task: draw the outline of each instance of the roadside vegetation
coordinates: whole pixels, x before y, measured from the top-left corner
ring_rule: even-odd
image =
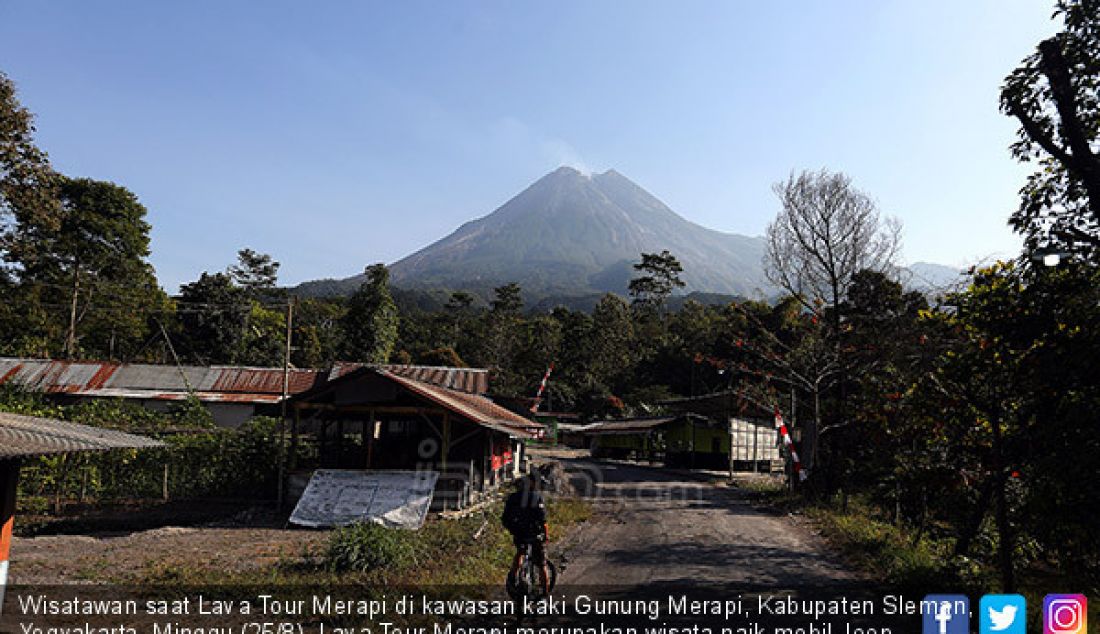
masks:
[[[257,418],[236,430],[215,427],[207,410],[197,401],[183,401],[162,415],[121,400],[97,400],[70,406],[55,405],[39,395],[0,385],[0,411],[53,418],[136,433],[162,440],[167,446],[162,448],[34,457],[25,461],[21,471],[18,500],[20,519],[16,530],[25,535],[48,529],[58,517],[64,516],[66,507],[99,506],[115,503],[123,506],[150,505],[179,499],[248,498],[254,502],[274,499],[276,492],[276,469],[280,447],[275,419]]]
[[[891,513],[864,495],[849,496],[837,495],[827,499],[808,500],[805,496],[794,492],[782,481],[757,479],[737,483],[756,502],[772,510],[800,517],[819,533],[844,562],[881,583],[884,591],[913,594],[923,594],[934,588],[938,592],[955,592],[977,596],[997,587],[999,570],[993,563],[997,536],[995,526],[988,522],[980,530],[979,547],[972,556],[960,557],[955,555],[955,541],[949,526],[942,525],[919,527],[907,524],[897,513]],[[1019,571],[1021,582],[1016,591],[1027,597],[1031,622],[1041,622],[1039,614],[1043,596],[1058,588],[1089,588],[1089,580],[1032,558],[1028,567]],[[1100,607],[1091,605],[1090,616],[1100,616]]]
[[[376,588],[407,586],[455,586],[478,587],[495,590],[502,584],[515,551],[510,537],[499,521],[502,505],[495,502],[482,510],[457,519],[431,519],[419,530],[413,531],[366,524],[331,530],[325,538],[297,553],[289,552],[273,565],[249,570],[214,570],[206,563],[182,557],[175,561],[159,561],[135,576],[115,581],[145,585],[201,586],[213,584],[231,586],[267,585],[328,586],[352,585]],[[559,497],[549,500],[548,513],[551,530],[551,557],[556,541],[591,516],[591,505],[581,498]]]

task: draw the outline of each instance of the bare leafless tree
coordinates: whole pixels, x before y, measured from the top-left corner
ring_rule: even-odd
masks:
[[[812,366],[830,370],[825,376],[834,386],[843,384],[844,362],[841,346],[841,319],[839,307],[855,274],[866,269],[882,272],[894,277],[900,242],[900,222],[891,217],[883,217],[871,197],[853,186],[848,175],[821,170],[817,172],[805,171],[773,186],[783,208],[766,231],[765,271],[770,281],[789,293],[831,327],[823,333],[822,345],[816,347]],[[814,398],[814,418],[803,422],[803,454],[808,472],[814,467],[818,456],[819,434],[823,431],[820,398],[824,385],[818,380],[809,386],[801,386]],[[842,412],[834,412],[834,418],[842,420]],[[843,394],[837,403],[843,403]]]
[[[772,186],[782,204],[782,210],[766,231],[765,271],[770,281],[797,298],[816,313],[823,306],[838,306],[853,275],[864,268],[892,274],[900,246],[900,222],[892,217],[883,217],[871,197],[852,186],[849,176],[822,170],[818,172],[804,171]]]

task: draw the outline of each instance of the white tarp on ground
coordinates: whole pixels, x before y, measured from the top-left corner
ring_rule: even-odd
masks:
[[[355,523],[372,522],[391,527],[418,529],[424,522],[432,500],[434,488],[439,474],[433,471],[373,471],[351,470],[316,470],[309,481],[290,518],[290,522],[299,525],[313,527],[344,526]]]

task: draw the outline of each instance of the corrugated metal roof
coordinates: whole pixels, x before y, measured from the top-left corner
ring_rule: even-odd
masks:
[[[651,431],[661,426],[674,422],[687,419],[693,421],[696,425],[711,426],[710,421],[703,417],[690,414],[680,414],[680,415],[646,418],[620,419],[590,424],[582,428],[583,433],[594,435],[607,435],[640,433]]]
[[[401,376],[445,388],[475,394],[485,395],[489,389],[489,373],[487,369],[389,364],[382,364],[371,367],[377,367]],[[363,367],[367,367],[368,364],[346,362],[339,362],[334,365],[329,374],[329,380],[335,380]]]
[[[659,404],[675,411],[688,412],[719,419],[724,419],[731,416],[757,418],[770,418],[774,416],[772,406],[758,401],[751,396],[735,390],[725,390],[699,396],[678,398],[661,401]]]
[[[160,441],[132,434],[53,419],[20,415],[0,412],[0,460],[28,456],[87,451],[99,451],[120,448],[148,448],[164,446]]]
[[[473,422],[516,436],[534,438],[539,436],[544,429],[542,425],[496,404],[486,397],[450,389],[404,376],[391,370],[379,367],[373,369],[383,376],[387,377],[413,392],[425,397]]]
[[[518,437],[539,437],[545,428],[541,424],[517,414],[495,403],[485,396],[449,388],[406,376],[404,370],[410,366],[361,366],[356,369],[345,372],[311,391],[293,396],[292,400],[307,403],[337,389],[339,383],[356,379],[373,373],[390,380],[409,391],[477,424]]]
[[[103,362],[77,362],[37,359],[0,358],[0,383],[14,383],[35,391],[92,396],[116,395],[150,397],[149,393],[185,393],[189,387],[199,393],[230,393],[246,395],[279,397],[282,392],[283,368],[208,367],[192,366],[175,367],[146,364],[115,364]],[[327,379],[327,373],[319,370],[292,369],[289,373],[290,393],[303,391]]]
[[[145,364],[117,364],[102,362],[78,362],[41,359],[0,358],[0,383],[14,383],[31,390],[48,393],[92,397],[113,397],[160,400],[179,400],[185,398],[189,386],[201,400],[210,402],[277,403],[281,400],[283,385],[283,369],[228,366],[168,366]],[[488,371],[479,369],[418,366],[385,365],[379,366],[395,374],[449,389],[475,394],[485,394],[488,390]],[[329,371],[310,369],[293,369],[289,371],[289,394],[299,394],[365,366],[355,363],[338,363]]]
[[[93,398],[119,398],[141,400],[172,401],[184,401],[191,395],[185,391],[170,391],[105,388],[96,390],[84,390],[74,394],[78,396]],[[214,392],[196,391],[192,393],[199,401],[215,403],[275,404],[281,402],[281,394],[265,394],[226,392]]]

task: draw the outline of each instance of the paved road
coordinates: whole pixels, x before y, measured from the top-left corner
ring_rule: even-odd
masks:
[[[564,567],[557,588],[568,601],[583,594],[619,603],[667,606],[671,597],[680,596],[726,606],[732,598],[747,610],[732,617],[724,615],[687,616],[663,612],[657,617],[638,615],[596,619],[609,625],[647,627],[663,624],[677,627],[676,634],[706,632],[695,626],[718,626],[710,632],[773,632],[781,626],[800,632],[856,632],[853,626],[873,625],[879,633],[889,631],[879,617],[778,615],[757,607],[761,597],[788,597],[801,601],[878,600],[878,588],[864,576],[845,568],[804,524],[788,516],[753,507],[742,491],[659,469],[616,463],[564,460],[576,486],[595,503],[595,517],[551,550]],[[567,615],[541,617],[542,624],[557,626],[592,625],[594,616]],[[912,621],[892,632],[912,630]]]
[[[596,517],[562,545],[565,569],[560,580],[566,584],[603,585],[690,584],[705,583],[733,585],[743,589],[779,590],[784,588],[862,585],[861,578],[830,556],[819,538],[791,517],[756,509],[741,492],[658,469],[620,464],[567,461],[567,466],[582,493],[592,498]]]

